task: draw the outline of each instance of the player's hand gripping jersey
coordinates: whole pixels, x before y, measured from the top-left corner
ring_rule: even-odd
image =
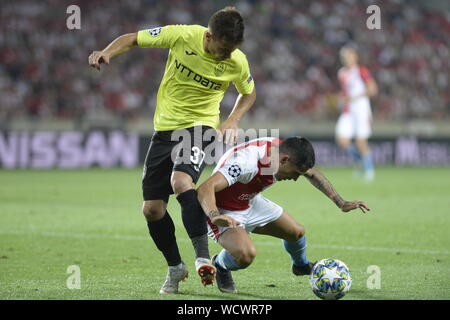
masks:
[[[250,200],[262,191],[276,182],[276,180],[273,174],[267,174],[264,169],[269,167],[268,156],[272,145],[278,145],[282,141],[275,138],[259,138],[239,145],[227,151],[220,160],[213,173],[218,171],[225,177],[228,182],[229,186],[216,194],[216,203],[219,208],[234,211],[240,211],[248,209],[250,205]]]
[[[254,88],[254,84],[245,54],[238,49],[233,51],[230,58],[219,62],[211,55],[204,50],[204,34],[207,28],[197,25],[170,25],[162,27],[138,31],[137,42],[139,47],[170,48],[163,78],[157,94],[157,103],[154,118],[154,127],[156,131],[166,131],[186,128],[201,125],[217,128],[219,124],[219,105],[230,83],[234,84],[240,94],[251,94]]]

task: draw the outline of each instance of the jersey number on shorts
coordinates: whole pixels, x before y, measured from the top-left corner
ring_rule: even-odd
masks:
[[[194,169],[198,172],[200,169],[202,163],[203,163],[205,156],[205,152],[198,147],[196,146],[194,146],[193,148],[192,146],[190,160],[193,165],[194,165]]]

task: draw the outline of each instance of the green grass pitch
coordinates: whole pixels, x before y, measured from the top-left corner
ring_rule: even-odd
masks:
[[[282,247],[281,240],[252,234],[258,252],[255,261],[248,269],[234,272],[234,278],[240,293],[236,295],[220,293],[216,286],[203,287],[195,272],[193,250],[181,222],[179,206],[173,197],[170,201],[169,210],[176,224],[178,241],[183,258],[190,270],[190,279],[180,284],[180,294],[168,296],[157,294],[167,272],[164,260],[150,238],[141,211],[140,170],[105,170],[95,169],[71,171],[0,171],[0,299],[317,299],[311,291],[306,277],[295,277],[290,270],[290,259]],[[345,199],[366,201],[373,211],[366,215],[358,212],[342,213],[323,195],[305,180],[279,183],[266,191],[264,195],[282,206],[305,226],[308,240],[308,258],[314,260],[330,257],[340,259],[349,266],[353,282],[350,292],[344,299],[450,299],[450,170],[446,168],[378,168],[376,182],[368,185],[353,179],[351,169],[323,168],[324,172]],[[66,269],[71,265],[79,265],[81,274],[81,289],[68,289],[66,283],[70,275]],[[368,289],[367,282],[371,275],[367,271],[370,265],[379,266],[381,273],[381,289]],[[210,250],[213,255],[220,250],[219,246],[211,241]],[[202,179],[211,173],[207,169]]]

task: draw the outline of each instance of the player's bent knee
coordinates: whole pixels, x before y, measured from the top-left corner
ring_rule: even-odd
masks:
[[[248,267],[254,260],[256,256],[256,250],[253,246],[252,248],[247,248],[239,252],[239,256],[237,260],[238,263],[243,269]]]
[[[152,204],[144,203],[142,210],[146,220],[149,221],[156,221],[162,219],[166,211],[164,207],[160,205],[156,204]]]
[[[285,240],[289,242],[295,242],[297,241],[305,235],[305,229],[303,225],[297,225],[297,226],[293,232],[288,235]]]
[[[190,176],[186,174],[185,175],[173,174],[171,178],[171,182],[172,188],[175,194],[179,194],[189,190],[195,188],[195,186]]]
[[[305,234],[305,229],[303,225],[299,225],[297,232],[297,240],[304,236]]]

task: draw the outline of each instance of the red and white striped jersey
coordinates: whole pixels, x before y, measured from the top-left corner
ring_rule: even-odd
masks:
[[[344,96],[350,98],[354,98],[359,96],[359,98],[352,101],[344,106],[343,112],[349,112],[363,105],[369,105],[370,107],[370,102],[368,96],[361,96],[366,92],[367,88],[366,84],[372,77],[369,71],[366,67],[358,65],[353,66],[355,67],[349,68],[344,67],[340,69],[338,73],[338,77]]]
[[[276,138],[266,137],[252,140],[246,143],[241,144],[227,151],[220,159],[213,173],[219,172],[225,177],[228,182],[229,186],[223,190],[216,193],[216,205],[220,208],[232,211],[241,211],[249,208],[249,201],[259,193],[276,182],[274,174],[267,174],[263,168],[268,168],[270,165],[268,158],[270,154],[271,146],[280,144],[282,141]]]

